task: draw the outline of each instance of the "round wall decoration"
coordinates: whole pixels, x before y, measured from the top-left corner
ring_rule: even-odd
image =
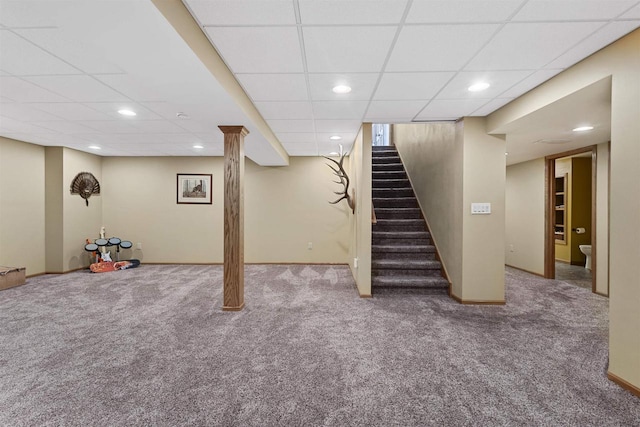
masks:
[[[100,194],[100,185],[98,181],[95,176],[91,173],[87,172],[80,172],[72,181],[70,190],[72,194],[79,194],[85,201],[87,207],[88,205],[88,201],[89,197],[93,194]]]

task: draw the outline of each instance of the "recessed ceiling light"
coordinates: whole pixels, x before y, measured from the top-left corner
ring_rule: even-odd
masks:
[[[94,145],[92,145],[88,147],[89,149],[100,150],[101,148],[101,147]]]
[[[333,87],[332,91],[337,94],[343,94],[350,93],[352,89],[351,88],[351,87],[344,85],[338,85],[334,87]]]
[[[193,148],[198,149],[202,149],[205,147],[201,145],[193,145]]]
[[[180,119],[188,119],[189,117],[188,115],[182,112],[178,112],[177,114],[176,112],[176,117]]]
[[[334,151],[332,152],[330,152],[329,155],[334,156],[340,155],[339,154],[339,153]]]
[[[505,152],[505,155],[507,156],[510,154],[507,152]]]
[[[342,137],[337,135],[334,135],[329,138],[331,140],[338,140],[342,139]]]
[[[468,91],[473,92],[477,92],[485,90],[490,87],[490,84],[485,82],[478,82],[468,87]]]
[[[591,130],[593,129],[593,126],[580,126],[582,127],[577,127],[572,130],[575,132],[579,132]]]
[[[122,110],[118,110],[118,113],[122,115],[129,116],[134,116],[138,115],[133,111],[128,109],[120,109]]]

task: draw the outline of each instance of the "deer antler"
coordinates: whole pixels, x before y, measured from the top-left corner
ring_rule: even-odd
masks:
[[[334,173],[341,181],[333,181],[334,183],[343,185],[343,190],[335,192],[334,193],[342,196],[329,204],[336,204],[342,200],[346,200],[349,206],[352,210],[353,213],[355,209],[355,201],[348,192],[350,183],[349,177],[344,169],[343,164],[345,158],[347,154],[343,152],[342,144],[340,147],[340,161],[324,156],[323,157],[328,160],[335,164],[335,166],[327,162],[327,166],[331,168]]]

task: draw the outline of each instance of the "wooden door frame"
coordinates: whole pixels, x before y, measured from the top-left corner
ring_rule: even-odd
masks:
[[[560,158],[568,157],[589,152],[592,152],[591,191],[591,203],[592,207],[591,216],[591,244],[592,248],[591,263],[592,285],[592,292],[596,293],[596,255],[597,251],[596,238],[596,219],[597,181],[597,146],[593,145],[544,157],[545,158],[545,223],[544,256],[544,277],[550,279],[555,279],[555,226],[554,228],[555,208],[554,204],[555,196],[554,186],[555,178],[555,161]],[[565,233],[570,233],[574,231],[566,229]]]

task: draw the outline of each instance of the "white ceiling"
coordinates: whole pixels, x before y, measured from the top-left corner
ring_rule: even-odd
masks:
[[[609,77],[592,84],[542,108],[507,124],[496,132],[506,134],[507,165],[514,164],[533,159],[602,143],[610,141],[611,131],[611,78]],[[574,133],[573,129],[585,125],[593,126],[592,130]]]
[[[339,134],[348,150],[362,122],[403,123],[487,115],[568,67],[640,26],[640,0],[621,0],[183,0],[189,10],[290,155],[317,155],[337,151],[337,143],[328,138]],[[0,1],[0,135],[44,145],[62,145],[90,152],[89,145],[100,145],[100,155],[222,155],[222,135],[216,127],[221,124],[244,124],[251,132],[246,154],[259,164],[277,164],[272,147],[149,0]],[[486,92],[470,93],[466,88],[480,78],[492,84]],[[353,92],[339,96],[330,91],[335,84],[350,84]],[[135,118],[122,117],[115,112],[126,106],[139,112]],[[181,121],[175,113],[184,111],[190,118]],[[197,142],[206,146],[201,151],[192,148]]]
[[[132,0],[115,1],[76,0],[66,1],[0,0],[0,135],[46,146],[64,146],[105,156],[223,156],[223,135],[217,125],[245,125],[250,131],[245,148],[247,156],[262,165],[283,164],[281,158],[153,4],[149,1]],[[124,108],[135,110],[137,117],[125,117],[116,112]],[[177,112],[184,112],[189,118],[177,118]],[[193,145],[203,145],[203,149],[196,149]],[[100,150],[90,149],[98,145]]]

